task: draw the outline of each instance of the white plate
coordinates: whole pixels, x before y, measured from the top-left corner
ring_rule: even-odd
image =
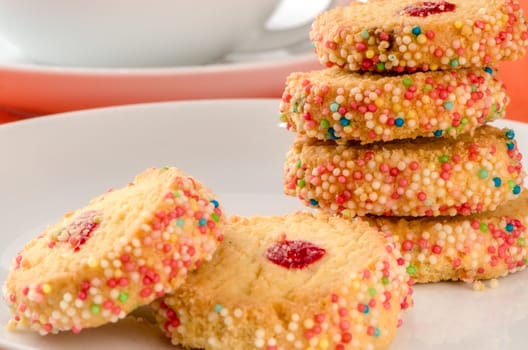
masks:
[[[0,281],[4,280],[9,266],[17,251],[46,225],[54,222],[66,211],[83,205],[90,198],[110,188],[124,185],[137,173],[150,166],[176,165],[210,185],[222,200],[228,212],[245,215],[260,214],[279,214],[302,208],[298,200],[282,195],[282,173],[284,156],[294,136],[278,127],[278,100],[223,100],[143,105],[87,111],[23,121],[0,126]],[[463,283],[445,283],[415,286],[416,306],[408,312],[391,350],[425,350],[448,349],[513,350],[526,348],[528,321],[528,272],[522,272],[500,280],[499,288],[476,293]],[[79,336],[70,334],[42,337],[36,335],[12,333],[0,328],[0,347],[10,349],[142,349],[147,348],[174,349],[154,328],[129,321],[82,332]],[[516,129],[521,150],[528,151],[528,124],[501,122]],[[0,307],[0,323],[5,324],[9,318],[7,307],[2,303]]]

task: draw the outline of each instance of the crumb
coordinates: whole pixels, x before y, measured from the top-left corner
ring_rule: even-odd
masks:
[[[6,326],[6,329],[9,331],[15,331],[17,327],[17,325],[16,321],[15,321],[11,319],[12,320],[9,320]]]
[[[483,282],[481,281],[474,281],[472,286],[474,291],[484,291],[486,288]]]
[[[489,284],[490,288],[494,289],[498,287],[499,282],[498,280],[494,278],[489,281]]]

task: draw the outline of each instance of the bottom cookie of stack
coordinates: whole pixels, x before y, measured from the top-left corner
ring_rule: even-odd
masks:
[[[496,278],[524,269],[527,263],[528,223],[528,193],[524,190],[519,198],[503,205],[494,211],[467,216],[412,218],[383,217],[367,216],[362,218],[374,227],[391,234],[405,261],[408,273],[415,281],[421,283],[454,280],[472,281]],[[348,216],[347,210],[342,215]]]

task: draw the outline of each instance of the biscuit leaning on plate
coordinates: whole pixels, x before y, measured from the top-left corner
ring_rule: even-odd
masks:
[[[226,226],[225,239],[212,261],[189,275],[187,282],[173,294],[153,303],[158,323],[174,343],[193,348],[220,349],[387,349],[401,322],[402,311],[412,305],[411,290],[399,251],[378,231],[360,220],[349,220],[321,213],[315,214],[298,212],[278,217],[232,217]]]
[[[466,134],[455,139],[447,138],[422,138],[364,145],[354,142],[338,144],[299,137],[289,150],[285,164],[284,188],[286,194],[297,197],[306,205],[336,213],[348,210],[350,215],[421,216],[445,216],[464,215],[493,210],[520,194],[525,176],[513,130],[484,125],[476,130],[473,136]]]
[[[441,0],[431,1],[409,0],[353,2],[348,6],[339,7],[323,13],[317,17],[313,24],[310,36],[320,61],[327,66],[335,65],[351,71],[365,70],[383,72],[387,71],[404,72],[453,69],[467,67],[484,67],[494,65],[500,61],[518,59],[524,55],[528,44],[527,23],[518,0]]]
[[[3,288],[3,295],[14,317],[13,327],[28,328],[45,334],[68,330],[78,332],[85,328],[94,327],[123,318],[138,306],[147,304],[180,286],[186,278],[187,273],[211,258],[223,236],[224,216],[212,193],[195,179],[174,168],[151,168],[143,172],[124,188],[110,191],[94,199],[85,207],[67,214],[56,224],[47,228],[38,236],[27,244],[17,256]]]

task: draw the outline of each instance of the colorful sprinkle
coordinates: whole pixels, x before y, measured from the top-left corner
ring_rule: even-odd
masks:
[[[495,177],[493,178],[494,186],[496,187],[500,187],[502,185],[502,181],[499,177]]]
[[[220,313],[221,312],[223,308],[221,304],[215,304],[214,306],[214,310],[216,313]]]
[[[478,174],[481,179],[486,179],[488,176],[488,171],[485,169],[480,169]]]

